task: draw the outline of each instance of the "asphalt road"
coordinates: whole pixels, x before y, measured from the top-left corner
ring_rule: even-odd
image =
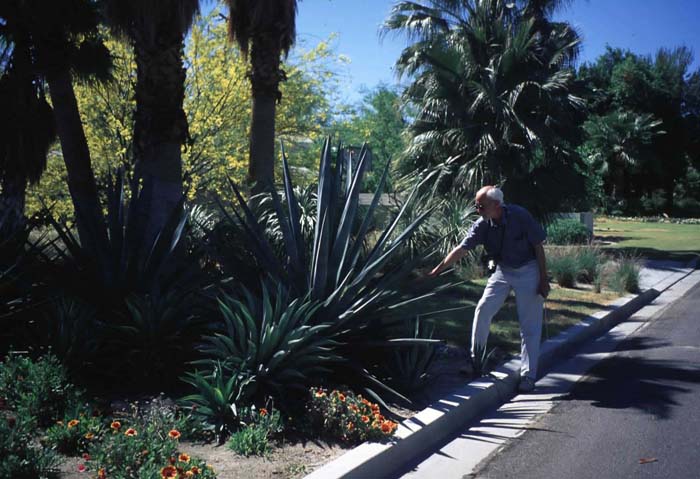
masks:
[[[667,309],[656,319],[621,343],[616,354],[597,365],[588,375],[586,379],[575,386],[570,395],[480,469],[474,477],[486,479],[559,479],[694,478],[700,478],[700,283]]]

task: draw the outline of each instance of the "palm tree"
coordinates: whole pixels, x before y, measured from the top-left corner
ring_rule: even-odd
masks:
[[[614,200],[628,199],[632,197],[633,182],[631,178],[633,174],[652,153],[651,146],[653,139],[657,136],[665,133],[658,128],[663,124],[661,120],[656,119],[650,114],[637,114],[627,111],[615,111],[603,116],[594,116],[583,125],[588,137],[583,149],[591,152],[585,159],[592,169],[603,178],[603,185],[605,193]]]
[[[81,242],[88,250],[97,251],[106,243],[106,231],[87,143],[81,121],[72,84],[74,74],[84,78],[105,79],[109,76],[111,59],[101,40],[97,29],[98,17],[95,2],[88,0],[59,0],[48,2],[37,0],[6,0],[0,3],[0,16],[3,20],[1,36],[7,44],[29,49],[33,73],[48,83],[56,129],[59,138],[68,175],[68,184],[74,207],[77,227]]]
[[[282,54],[287,55],[295,40],[296,32],[295,22],[297,9],[297,0],[227,0],[230,12],[229,19],[229,33],[231,40],[236,42],[245,58],[250,53],[251,70],[250,75],[253,102],[250,140],[249,181],[253,186],[253,191],[259,191],[265,184],[274,182],[274,147],[276,103],[281,100],[279,85],[286,78],[280,64]]]
[[[37,183],[46,168],[48,149],[55,140],[56,134],[53,112],[46,99],[43,82],[36,76],[32,68],[29,46],[20,42],[6,47],[7,55],[0,56],[0,126],[0,213],[0,242],[20,230],[25,222],[24,209],[27,183]]]
[[[183,195],[183,181],[181,147],[189,138],[187,118],[183,109],[185,74],[183,59],[184,39],[199,9],[199,0],[180,0],[168,2],[157,0],[106,0],[106,19],[114,32],[129,40],[133,46],[137,65],[136,110],[134,117],[134,139],[135,175],[143,180],[142,197],[145,211],[139,212],[147,226],[146,239],[152,239],[165,224]]]
[[[403,51],[396,65],[399,73],[411,77],[412,82],[403,95],[406,101],[418,106],[419,112],[409,130],[412,140],[404,154],[404,165],[411,169],[442,172],[446,187],[454,186],[471,188],[482,183],[501,183],[511,199],[532,206],[538,203],[530,199],[541,197],[544,187],[534,181],[537,174],[555,166],[564,171],[572,171],[577,158],[574,148],[584,116],[582,100],[574,94],[574,75],[566,67],[576,56],[579,43],[577,36],[566,24],[547,24],[547,31],[537,27],[538,19],[527,11],[528,3],[521,9],[502,0],[432,0],[423,2],[404,1],[396,5],[384,25],[384,32],[403,32],[416,41]]]

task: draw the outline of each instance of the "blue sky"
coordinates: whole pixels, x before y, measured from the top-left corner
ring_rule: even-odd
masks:
[[[574,25],[583,36],[583,48],[582,61],[591,61],[604,52],[606,44],[627,49],[639,54],[653,54],[658,48],[685,45],[691,48],[696,56],[693,69],[700,68],[700,0],[574,0],[571,5],[557,14],[555,18],[565,20]],[[348,101],[356,101],[361,97],[360,88],[371,88],[381,82],[392,84],[398,83],[392,68],[396,59],[406,43],[405,38],[389,36],[380,41],[378,34],[379,27],[395,2],[394,0],[300,0],[297,21],[298,39],[308,45],[312,45],[336,32],[335,48],[337,53],[349,56],[350,62],[343,72],[341,97]]]

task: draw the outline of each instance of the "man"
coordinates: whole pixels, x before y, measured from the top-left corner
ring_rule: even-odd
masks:
[[[521,334],[521,367],[519,392],[531,392],[535,386],[541,334],[544,300],[549,292],[544,249],[542,245],[546,237],[544,230],[526,209],[513,204],[503,204],[503,192],[494,186],[485,186],[476,193],[475,205],[481,216],[471,227],[464,241],[447,255],[428,275],[434,277],[466,255],[467,251],[483,244],[487,253],[496,263],[496,269],[491,275],[475,311],[472,332],[472,359],[479,347],[485,347],[492,318],[499,311],[511,289],[515,291],[516,303]]]

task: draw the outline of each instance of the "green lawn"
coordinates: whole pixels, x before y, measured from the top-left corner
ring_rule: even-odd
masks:
[[[692,225],[669,223],[648,223],[633,221],[623,221],[605,217],[595,217],[594,233],[597,238],[611,243],[604,248],[614,251],[622,251],[643,256],[648,258],[689,260],[694,256],[700,254],[700,225]]]
[[[444,339],[450,344],[463,347],[468,347],[474,310],[486,283],[485,278],[461,285],[450,292],[443,293],[433,299],[433,310],[442,312],[426,316],[425,319],[435,327],[434,338]],[[546,303],[547,309],[546,327],[543,331],[543,339],[554,336],[593,313],[605,308],[617,295],[611,292],[596,293],[583,289],[575,289],[561,288],[553,283],[551,293]],[[491,326],[490,347],[496,347],[503,353],[512,355],[520,353],[520,344],[519,329],[514,297],[512,293],[504,306],[494,319]]]

